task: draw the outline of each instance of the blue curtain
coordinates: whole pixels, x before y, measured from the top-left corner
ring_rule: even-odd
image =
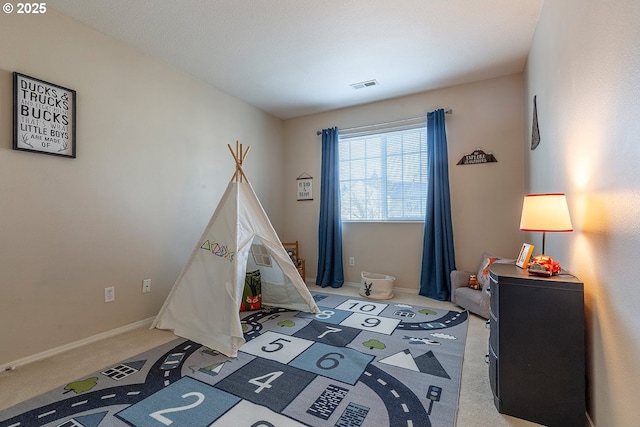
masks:
[[[427,114],[427,201],[423,243],[422,263],[420,285],[420,295],[439,300],[450,300],[451,287],[450,272],[455,269],[455,261],[451,215],[451,209],[449,183],[447,144],[445,125],[445,113],[442,108]]]
[[[328,286],[335,288],[342,287],[344,280],[342,250],[342,229],[340,205],[339,170],[339,160],[338,156],[339,148],[339,134],[338,127],[322,129],[322,157],[320,203],[318,262],[316,284],[324,288]]]

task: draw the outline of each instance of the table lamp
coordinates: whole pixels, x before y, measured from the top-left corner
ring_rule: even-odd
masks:
[[[529,194],[524,197],[520,226],[520,231],[543,232],[542,243],[542,253],[534,258],[534,263],[539,262],[544,258],[553,263],[552,258],[545,255],[545,248],[546,232],[569,232],[573,231],[572,223],[570,218],[565,193],[548,193],[544,194]],[[559,269],[559,263],[556,268]],[[558,273],[553,271],[552,274]],[[550,267],[554,271],[554,267]]]

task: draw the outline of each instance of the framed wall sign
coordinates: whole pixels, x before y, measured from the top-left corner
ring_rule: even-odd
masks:
[[[76,111],[76,91],[15,72],[13,76],[13,124],[14,128],[13,143],[13,150],[21,150],[74,158],[76,157],[76,137],[75,133]]]
[[[313,193],[312,180],[314,179],[305,172],[297,178],[297,201],[306,200],[313,200]]]
[[[481,148],[476,148],[473,152],[469,154],[465,154],[459,161],[456,165],[463,165],[480,164],[485,163],[498,162],[494,155],[490,152],[487,153],[480,149]]]

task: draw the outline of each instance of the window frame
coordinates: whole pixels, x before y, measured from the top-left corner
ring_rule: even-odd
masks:
[[[343,179],[342,172],[344,165],[342,156],[339,156],[339,180],[341,195],[341,207],[340,218],[342,223],[424,223],[426,214],[427,188],[428,181],[427,172],[427,136],[425,118],[419,118],[410,123],[399,126],[378,127],[360,132],[340,132],[339,137],[339,153],[342,154],[344,149],[342,144],[346,142],[352,143],[361,139],[365,144],[363,160],[371,159],[375,156],[368,157],[366,153],[366,141],[377,137],[381,137],[380,148],[380,156],[381,161],[380,168],[381,175],[380,182],[380,218],[372,218],[368,216],[364,219],[354,218],[351,203],[349,203],[350,218],[344,218],[345,209],[344,205],[345,197],[343,190],[346,182],[362,181],[366,188],[367,182],[372,180],[366,173],[366,162],[364,176],[360,179],[352,179],[350,170],[349,179]],[[389,187],[391,183],[389,179],[389,148],[388,137],[400,134],[403,138],[408,132],[419,131],[418,150],[413,152],[405,149],[405,142],[401,139],[401,150],[399,154],[391,154],[391,157],[398,156],[403,163],[407,155],[419,155],[418,166],[420,187],[423,192],[419,199],[422,204],[419,208],[419,215],[411,216],[393,216],[389,206]],[[406,211],[405,202],[410,199],[405,196],[404,181],[407,170],[404,166],[399,170],[403,177],[400,201],[402,206],[403,215]],[[344,161],[354,162],[350,152],[349,159]],[[367,194],[367,190],[360,190]],[[367,199],[365,194],[365,205]]]

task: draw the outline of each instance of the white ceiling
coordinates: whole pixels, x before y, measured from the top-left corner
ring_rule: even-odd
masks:
[[[49,6],[139,50],[191,74],[217,88],[281,119],[285,119],[516,73],[522,72],[544,0],[219,0],[49,0]],[[380,85],[357,90],[351,89],[350,84],[376,79]]]

